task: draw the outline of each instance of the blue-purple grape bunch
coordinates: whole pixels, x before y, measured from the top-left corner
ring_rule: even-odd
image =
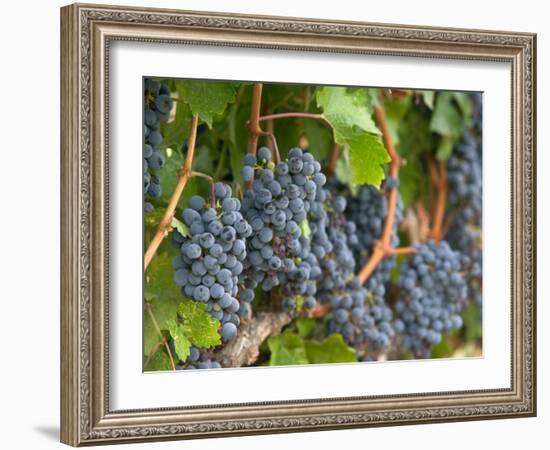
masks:
[[[481,305],[482,277],[482,148],[481,136],[477,133],[481,131],[481,118],[478,117],[479,124],[471,130],[466,130],[461,140],[455,147],[452,154],[447,163],[448,179],[448,199],[449,207],[447,212],[448,222],[445,238],[454,249],[460,251],[464,259],[463,264],[468,274],[468,281],[470,292],[470,298]],[[481,97],[478,93],[474,98],[479,98],[479,102],[474,102],[474,119],[481,114]]]
[[[332,316],[328,324],[329,332],[342,334],[346,341],[356,347],[364,347],[378,350],[388,345],[393,334],[391,324],[392,316],[391,309],[385,304],[384,297],[376,295],[382,290],[362,285],[355,274],[358,268],[352,248],[358,245],[357,225],[345,216],[347,202],[345,197],[335,195],[325,190],[325,195],[327,207],[316,211],[312,225],[315,229],[312,240],[312,245],[319,258],[323,274],[318,283],[319,300],[331,306]]]
[[[381,237],[388,211],[388,200],[387,189],[398,188],[399,180],[393,177],[388,177],[384,180],[381,190],[371,185],[362,186],[356,196],[350,196],[346,213],[347,218],[356,224],[357,230],[358,243],[353,248],[357,263],[363,266],[368,260],[376,242]],[[403,213],[403,204],[400,196],[398,195],[390,241],[392,247],[399,247],[399,239],[397,231],[398,225],[401,222]],[[387,275],[395,265],[395,257],[386,257],[379,266],[380,270]],[[388,281],[389,278],[383,281]]]
[[[219,362],[212,359],[212,352],[203,350],[191,345],[189,353],[185,361],[179,360],[175,347],[174,341],[171,339],[169,342],[171,353],[176,362],[176,370],[208,369],[221,368],[221,364]]]
[[[173,242],[181,249],[181,254],[173,258],[174,277],[175,283],[181,287],[182,295],[186,298],[206,304],[207,311],[221,323],[220,333],[223,341],[227,342],[236,336],[241,317],[248,314],[248,303],[252,300],[246,290],[240,290],[239,280],[243,270],[243,264],[247,257],[246,240],[252,233],[252,229],[241,213],[241,202],[232,196],[231,186],[221,183],[215,183],[214,190],[216,199],[214,205],[209,205],[202,196],[191,196],[187,207],[182,214],[182,220],[188,228],[190,236],[182,236],[177,230],[173,234]]]
[[[213,358],[213,352],[206,350],[202,350],[194,346],[191,346],[189,355],[185,361],[178,361],[178,364],[176,366],[176,370],[184,370],[207,369],[216,369],[222,367],[220,363]],[[170,347],[173,355],[176,355],[175,348],[171,339],[170,343]]]
[[[282,309],[290,311],[302,308],[311,309],[316,305],[315,295],[316,289],[315,281],[321,274],[317,259],[311,251],[309,237],[305,236],[303,228],[307,223],[307,216],[326,180],[320,165],[314,158],[312,154],[299,148],[290,149],[286,160],[275,163],[268,147],[260,147],[256,156],[251,154],[246,155],[241,174],[243,180],[251,184],[251,188],[244,193],[243,206],[245,217],[252,227],[252,235],[247,241],[248,256],[244,262],[245,268],[244,284],[253,299],[255,287],[260,286],[264,292],[275,291],[280,298]]]
[[[173,104],[173,100],[170,94],[170,90],[168,86],[154,79],[146,79],[144,83],[144,114],[143,118],[144,122],[143,127],[144,136],[143,157],[143,168],[144,194],[153,198],[157,198],[161,196],[162,192],[160,183],[160,179],[157,173],[165,164],[165,157],[163,151],[157,147],[162,144],[163,140],[160,128],[161,123],[168,120]],[[153,205],[147,201],[144,204],[144,212],[150,212],[153,210]]]
[[[443,336],[462,327],[463,322],[460,314],[468,302],[468,289],[466,280],[463,274],[462,257],[460,252],[453,250],[445,240],[439,242],[431,241],[421,244],[413,244],[416,251],[410,258],[403,262],[400,268],[400,276],[397,284],[400,290],[399,298],[395,306],[395,310],[397,317],[393,325],[395,330],[400,336],[400,343],[403,348],[409,350],[417,357],[430,357],[433,346],[441,342]]]

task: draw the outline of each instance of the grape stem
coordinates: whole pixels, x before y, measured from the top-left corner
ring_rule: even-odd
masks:
[[[373,251],[369,259],[357,275],[360,282],[364,284],[379,264],[385,257],[400,254],[407,254],[414,253],[416,250],[410,247],[396,249],[391,247],[390,241],[395,218],[395,214],[398,196],[397,186],[388,190],[388,202],[387,215],[384,223],[384,227],[380,239],[375,243]],[[375,120],[382,133],[382,139],[391,159],[388,176],[398,179],[401,160],[396,150],[388,128],[385,112],[380,106],[375,106],[374,111]]]
[[[270,133],[262,132],[260,126],[259,128],[259,123],[263,121],[268,121],[268,123],[272,123],[274,119],[291,118],[299,117],[300,118],[307,118],[319,120],[326,126],[332,130],[333,130],[332,126],[326,119],[323,114],[310,113],[302,112],[288,112],[284,113],[270,114],[262,116],[252,117],[251,113],[251,119],[247,123],[250,129],[253,120],[257,120],[257,125],[259,130],[259,134],[266,135]],[[274,139],[272,132],[270,138]],[[249,148],[249,154],[250,152],[250,146]]]
[[[416,249],[414,247],[408,246],[410,247],[405,247],[391,248],[386,252],[388,252],[388,256],[401,255],[405,255],[412,254],[416,253]]]
[[[280,154],[276,139],[272,131],[264,131],[260,126],[260,122],[262,118],[260,115],[261,105],[262,87],[262,83],[255,83],[253,87],[251,111],[250,118],[246,124],[249,133],[248,142],[248,148],[247,152],[250,154],[256,155],[259,136],[266,136],[270,138],[273,148],[274,158],[276,163],[280,162]],[[252,180],[246,183],[247,190],[252,184]]]
[[[152,321],[154,327],[158,334],[160,338],[160,345],[164,345],[169,357],[172,366],[172,370],[176,371],[176,365],[169,345],[167,341],[161,331],[157,321],[153,313],[150,305],[146,303],[145,308],[149,315]]]
[[[198,122],[198,115],[194,114],[192,118],[189,135],[187,155],[183,165],[180,171],[179,178],[163,217],[144,255],[144,271],[145,271],[163,240],[172,230],[172,220],[174,216],[177,205],[185,187],[192,173],[192,165],[194,157],[196,142]]]
[[[428,166],[431,182],[434,201],[432,209],[432,224],[430,232],[430,238],[436,241],[440,241],[443,236],[443,230],[445,209],[447,194],[447,172],[446,163],[443,161],[436,162],[432,157],[428,161]]]
[[[274,120],[274,119],[291,118],[295,117],[304,118],[308,118],[312,119],[319,120],[330,126],[323,114],[310,113],[302,112],[287,112],[285,113],[281,113],[271,114],[259,117],[259,121]]]
[[[210,189],[210,193],[211,207],[213,208],[217,207],[216,206],[215,186],[213,177],[210,176],[201,172],[196,171],[192,171],[189,176],[190,177],[198,177],[206,179],[208,181]]]
[[[272,152],[274,155],[275,163],[279,163],[281,159],[279,150],[277,142],[275,137],[273,133],[266,131],[265,131],[260,134],[269,137],[273,147]]]

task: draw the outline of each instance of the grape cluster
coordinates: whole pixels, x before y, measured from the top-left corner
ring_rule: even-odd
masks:
[[[363,287],[355,275],[356,265],[355,258],[351,248],[358,245],[357,227],[353,221],[348,220],[344,214],[347,204],[346,198],[325,191],[325,197],[329,206],[328,211],[323,208],[316,210],[314,216],[315,232],[312,241],[315,250],[322,251],[320,262],[323,273],[322,279],[318,283],[319,297],[321,302],[330,305],[333,312],[329,325],[329,333],[337,332],[342,334],[347,342],[356,346],[366,343],[370,347],[379,349],[388,345],[394,331],[391,326],[392,316],[391,310],[384,302],[384,284],[378,285],[372,276],[367,287]]]
[[[429,241],[424,244],[415,244],[416,253],[401,265],[398,286],[400,290],[400,297],[395,306],[395,310],[398,317],[393,324],[395,331],[401,335],[401,345],[420,357],[430,357],[432,346],[440,342],[443,336],[462,326],[461,312],[468,302],[468,290],[466,281],[462,274],[461,254],[453,250],[446,241],[435,242]]]
[[[173,261],[175,283],[180,286],[184,297],[207,304],[207,310],[213,317],[221,322],[221,336],[224,341],[229,341],[236,336],[241,317],[248,314],[248,307],[247,303],[251,301],[250,290],[242,290],[239,296],[239,277],[243,270],[243,264],[247,257],[245,240],[252,235],[252,228],[242,216],[240,200],[232,197],[231,187],[222,183],[215,183],[216,204],[211,206],[207,205],[205,199],[199,196],[191,197],[187,208],[182,213],[183,222],[189,227],[190,237],[185,237],[176,231],[173,235],[173,241],[181,248],[181,255],[176,256]]]
[[[199,348],[192,346],[190,349],[190,353],[185,361],[179,361],[176,366],[176,370],[183,370],[206,369],[214,369],[222,367],[220,363],[212,358],[212,352],[201,350]],[[170,347],[174,356],[175,354],[175,350],[172,339],[170,342]]]
[[[253,230],[252,236],[247,241],[248,256],[245,262],[245,286],[252,291],[260,284],[263,291],[271,291],[277,287],[281,296],[283,309],[290,311],[300,306],[297,301],[302,300],[306,309],[313,308],[316,303],[314,295],[316,291],[314,280],[321,275],[317,259],[310,249],[309,238],[304,235],[301,229],[313,204],[316,200],[317,193],[326,182],[326,177],[321,172],[321,167],[311,154],[299,148],[289,149],[287,160],[273,163],[270,149],[261,146],[256,155],[247,154],[241,174],[244,181],[251,183],[251,188],[244,193],[243,208],[246,218]]]
[[[383,184],[383,189],[378,189],[371,185],[361,187],[357,195],[350,198],[346,212],[347,217],[356,224],[357,228],[358,244],[353,246],[354,253],[357,261],[360,265],[364,265],[367,261],[377,240],[379,240],[382,234],[388,210],[388,206],[387,189],[398,188],[398,180],[393,177],[387,177]],[[402,218],[403,205],[400,196],[398,196],[390,241],[390,244],[393,248],[399,246],[399,238],[397,232],[397,228]],[[379,268],[380,271],[388,275],[395,264],[395,257],[388,257],[383,260]]]
[[[173,103],[168,86],[153,79],[145,79],[144,101],[145,105],[144,116],[144,133],[145,143],[143,149],[143,163],[144,193],[154,198],[160,197],[161,193],[160,179],[155,172],[161,169],[165,163],[165,157],[162,151],[157,148],[164,141],[160,129],[161,122],[168,120]],[[149,212],[153,210],[152,204],[145,201],[144,208],[145,212]]]
[[[479,223],[481,218],[482,204],[482,176],[481,143],[479,139],[470,132],[466,131],[461,141],[454,149],[452,155],[447,162],[449,191],[448,198],[449,202],[452,208],[459,209],[458,220],[464,223],[475,222]]]
[[[466,131],[460,143],[454,148],[453,153],[447,164],[448,178],[450,211],[448,213],[449,222],[445,237],[451,246],[462,253],[464,259],[463,264],[468,273],[470,292],[470,297],[480,304],[481,300],[482,268],[481,230],[482,210],[482,166],[481,139],[470,131]]]

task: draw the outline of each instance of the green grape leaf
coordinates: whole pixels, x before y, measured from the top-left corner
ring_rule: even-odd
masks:
[[[145,354],[145,362],[147,362],[144,368],[145,371],[165,371],[172,370],[173,368],[169,357],[164,346],[160,346],[154,354],[149,358]]]
[[[350,134],[351,130],[356,127],[365,132],[376,134],[380,134],[372,117],[372,111],[367,107],[365,94],[360,89],[354,92],[350,92],[344,87],[335,87],[325,86],[317,89],[315,94],[318,107],[323,109],[323,115],[333,128],[336,141],[341,143],[345,136]]]
[[[149,265],[145,274],[144,293],[145,300],[153,305],[153,309],[158,309],[158,311],[153,311],[158,321],[162,322],[164,317],[162,308],[157,308],[157,302],[159,305],[169,303],[174,300],[179,301],[182,299],[180,289],[173,281],[174,272],[172,266],[172,255],[166,253],[157,253]],[[170,305],[170,310],[177,311],[177,303],[174,309],[173,305]],[[161,329],[166,329],[165,327],[161,326]]]
[[[473,103],[471,99],[467,93],[461,92],[453,92],[454,99],[458,105],[464,119],[465,119],[466,123],[470,123],[472,118],[473,110]]]
[[[436,152],[436,158],[441,161],[445,161],[448,160],[452,153],[454,144],[456,143],[456,139],[448,136],[441,136]]]
[[[149,213],[144,214],[144,222],[146,227],[151,227],[155,229],[156,232],[156,229],[160,223],[164,215],[164,211],[162,209],[156,208],[154,210]]]
[[[355,351],[346,344],[341,334],[332,334],[321,342],[315,341],[306,341],[305,345],[307,357],[311,364],[328,363],[357,362]]]
[[[189,229],[187,225],[175,217],[173,217],[171,222],[171,226],[179,232],[182,236],[187,237],[191,237],[191,234]]]
[[[301,136],[303,135],[304,123],[307,119],[295,118],[287,118],[280,121],[275,121],[274,126],[274,130],[278,146],[281,154],[281,158],[286,158],[288,149],[301,145]],[[263,141],[260,141],[260,145],[270,142],[270,138],[265,137]]]
[[[179,304],[178,313],[183,323],[183,331],[185,335],[193,345],[203,348],[215,346],[221,344],[221,339],[218,330],[220,326],[220,322],[212,317],[206,310],[206,304],[193,301],[188,301]]]
[[[308,142],[310,152],[314,155],[316,160],[321,161],[328,158],[332,147],[332,134],[329,129],[317,120],[306,120],[304,122],[304,127]]]
[[[317,106],[323,109],[323,115],[333,128],[335,142],[341,145],[347,145],[349,149],[351,172],[351,185],[371,184],[379,186],[384,177],[383,165],[391,160],[379,137],[380,133],[372,118],[372,101],[365,89],[350,91],[342,87],[323,87],[316,90]]]
[[[379,88],[365,88],[361,87],[359,88],[347,88],[347,91],[352,93],[355,99],[355,101],[361,105],[365,105],[370,112],[372,113],[374,107],[379,104]]]
[[[348,186],[352,195],[356,195],[358,191],[358,186],[353,184],[352,179],[352,172],[350,162],[350,157],[349,146],[345,145],[340,148],[340,156],[336,163],[335,171],[335,175],[340,182]]]
[[[405,208],[412,206],[416,201],[421,200],[428,199],[429,193],[429,178],[426,177],[419,158],[410,158],[405,161],[400,170],[400,178],[399,191]]]
[[[161,339],[156,330],[153,324],[151,317],[146,313],[144,313],[143,322],[143,353],[148,357],[157,346]]]
[[[171,147],[176,151],[180,151],[182,145],[189,132],[192,114],[188,104],[176,100],[176,109],[174,119],[161,123],[161,131],[163,138],[163,144],[167,147]]]
[[[479,305],[472,301],[468,307],[463,311],[462,315],[464,323],[464,336],[467,341],[474,341],[482,338],[482,328],[481,311]]]
[[[391,160],[384,146],[377,135],[365,133],[351,135],[347,137],[345,143],[349,146],[351,171],[351,180],[354,185],[370,184],[379,187],[385,175],[382,165],[391,161]]]
[[[178,306],[182,299],[180,290],[173,280],[173,269],[171,263],[172,256],[165,252],[161,253],[157,253],[148,267],[144,277],[144,297],[156,320],[161,330],[168,330],[168,323],[172,320],[176,319]],[[145,310],[143,319],[144,345],[144,353],[148,356],[160,339],[151,319],[149,314]]]
[[[307,219],[305,219],[300,223],[299,228],[303,237],[307,239],[311,236],[311,229],[309,225],[309,223]]]
[[[436,97],[435,106],[430,123],[430,130],[444,136],[455,138],[459,138],[463,132],[465,123],[458,108],[455,105],[453,101],[455,98],[454,93],[450,92],[439,92]]]
[[[453,353],[452,336],[444,336],[441,341],[432,348],[431,358],[444,358],[451,357]]]
[[[191,343],[185,334],[185,330],[183,326],[175,321],[177,320],[171,320],[168,324],[168,329],[172,338],[177,357],[180,361],[186,361],[186,360],[190,353]]]
[[[296,327],[300,336],[304,338],[306,338],[310,337],[313,332],[315,328],[316,323],[314,319],[310,318],[304,318],[298,318],[296,321]]]
[[[305,364],[309,364],[303,339],[299,336],[287,330],[276,336],[272,336],[268,338],[267,342],[271,355],[269,362],[269,366],[277,366],[288,365]]]
[[[171,197],[175,187],[178,183],[180,170],[183,165],[184,160],[179,147],[177,149],[173,148],[169,148],[165,149],[166,160],[165,165],[160,173],[161,197],[160,202],[163,206],[167,206]],[[158,209],[165,209],[163,208],[155,208]]]
[[[384,103],[384,110],[386,115],[386,119],[389,131],[395,146],[398,146],[399,142],[399,129],[403,118],[409,110],[412,104],[411,100],[412,96],[406,96],[387,99]]]
[[[225,131],[226,140],[229,150],[230,162],[230,166],[235,182],[240,184],[242,181],[240,171],[244,163],[244,159],[247,148],[247,142],[248,136],[247,129],[245,125],[250,115],[251,89],[244,89],[243,93],[239,95],[241,100],[230,106],[227,116],[227,127]]]
[[[398,134],[399,138],[397,146],[398,153],[401,157],[413,159],[417,158],[419,154],[427,151],[431,151],[434,147],[434,137],[430,129],[430,123],[429,118],[425,116],[422,112],[414,108],[410,108],[399,123]]]
[[[434,108],[435,91],[432,91],[426,90],[424,91],[420,91],[423,100],[425,105],[431,110],[435,109]]]
[[[297,295],[294,297],[295,303],[295,308],[297,312],[303,311],[302,310],[304,305],[304,301],[305,299],[303,295]]]
[[[151,212],[143,214],[144,228],[144,243],[149,243],[153,236],[156,232],[159,225],[164,215],[164,208],[155,208]]]
[[[188,104],[192,113],[198,114],[200,119],[206,122],[211,129],[215,118],[223,114],[228,104],[234,102],[238,83],[203,80],[177,80],[176,87],[180,100]]]

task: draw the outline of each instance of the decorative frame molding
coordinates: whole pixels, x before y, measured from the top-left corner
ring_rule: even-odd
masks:
[[[61,441],[74,446],[136,441],[304,431],[388,425],[529,416],[536,415],[536,179],[535,136],[536,38],[535,34],[317,20],[74,4],[61,9],[61,293]],[[108,395],[108,303],[107,299],[108,211],[108,151],[106,144],[108,125],[107,99],[109,43],[113,40],[129,40],[228,46],[423,57],[505,61],[511,63],[512,72],[512,383],[510,389],[279,402],[137,411],[110,411]]]

